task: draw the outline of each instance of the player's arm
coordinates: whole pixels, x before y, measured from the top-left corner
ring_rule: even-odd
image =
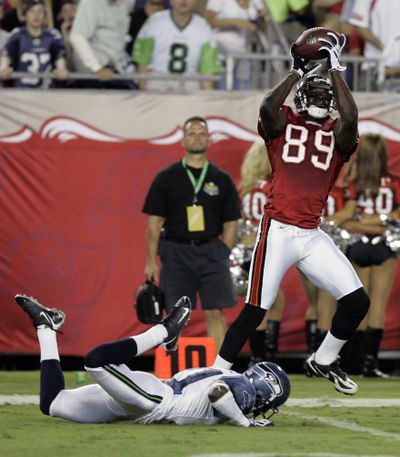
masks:
[[[344,80],[341,76],[339,71],[332,71],[330,73],[336,100],[337,109],[339,113],[340,117],[336,123],[334,129],[335,138],[337,146],[344,160],[348,161],[350,156],[357,146],[358,140],[358,111],[357,106],[349,88]]]
[[[298,82],[299,78],[296,74],[291,72],[276,86],[265,96],[261,103],[260,110],[260,118],[259,118],[261,126],[265,135],[266,140],[274,138],[283,131],[287,123],[287,117],[285,112],[281,110],[281,108],[294,85]]]
[[[222,380],[217,380],[212,383],[208,392],[208,397],[213,407],[220,417],[232,422],[237,425],[244,427],[263,427],[272,425],[272,422],[266,419],[260,420],[256,420],[247,418],[239,407],[229,386],[229,385]]]
[[[281,108],[294,85],[306,74],[309,69],[307,68],[308,60],[296,56],[291,46],[292,65],[288,75],[266,95],[261,104],[260,109],[260,123],[265,135],[264,139],[268,140],[273,138],[283,131],[287,123],[287,117],[285,112],[281,110]]]
[[[164,224],[166,218],[160,216],[150,215],[148,220],[148,224],[146,236],[146,248],[147,256],[145,270],[145,275],[148,279],[158,281],[159,279],[157,257],[157,253],[159,242],[161,230]]]
[[[10,79],[11,76],[13,72],[12,62],[11,59],[7,56],[3,56],[1,60],[0,67],[0,74],[2,78],[6,79]]]
[[[343,34],[339,35],[328,31],[329,39],[323,38],[317,38],[321,43],[319,50],[327,53],[327,65],[333,86],[334,93],[336,101],[336,107],[340,116],[334,127],[336,145],[344,161],[348,161],[350,156],[354,151],[358,142],[358,132],[357,128],[358,122],[358,111],[357,106],[351,92],[343,78],[339,74],[347,68],[340,64],[341,54],[345,46],[346,38]]]
[[[1,59],[0,66],[0,72],[1,76],[5,79],[9,79],[11,76],[16,66],[16,62],[18,61],[19,55],[19,42],[17,33],[18,29],[11,33],[11,34],[7,40],[5,46],[4,53]]]

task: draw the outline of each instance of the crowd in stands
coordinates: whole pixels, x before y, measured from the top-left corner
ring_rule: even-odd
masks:
[[[390,90],[400,91],[400,35],[398,24],[400,2],[391,0],[0,0],[0,77],[4,86],[35,87],[43,85],[41,78],[16,78],[13,73],[52,73],[52,87],[114,88],[169,91],[182,87],[180,79],[187,81],[185,89],[225,89],[226,56],[230,53],[249,53],[261,50],[256,46],[258,34],[266,34],[271,23],[278,26],[289,45],[307,28],[318,26],[328,27],[347,36],[346,55],[366,57],[360,72],[373,74],[375,91],[381,88],[383,83],[393,80]],[[236,59],[233,71],[233,89],[251,89],[253,68],[250,59]],[[78,73],[77,79],[71,77],[72,73]]]

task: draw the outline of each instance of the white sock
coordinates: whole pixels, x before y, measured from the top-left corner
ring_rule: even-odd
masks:
[[[227,369],[231,369],[233,363],[227,361],[218,355],[217,356],[213,365],[215,367],[217,367]]]
[[[335,361],[340,351],[346,342],[348,340],[343,340],[335,338],[328,330],[328,332],[315,354],[315,359],[316,363],[323,365],[328,365]]]
[[[135,355],[140,355],[150,349],[161,344],[168,335],[166,328],[162,325],[158,324],[141,334],[130,337],[130,338],[134,339],[137,345],[137,354]]]
[[[37,334],[39,342],[40,348],[40,360],[41,362],[45,360],[50,360],[54,359],[60,361],[56,336],[56,332],[45,325],[37,327]]]

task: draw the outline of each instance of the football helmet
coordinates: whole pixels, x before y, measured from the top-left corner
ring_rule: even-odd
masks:
[[[317,119],[322,119],[328,117],[335,110],[336,106],[332,84],[329,79],[319,75],[313,74],[307,76],[301,81],[298,83],[294,97],[294,102],[296,110],[300,113],[306,112],[310,116]]]
[[[246,376],[254,387],[256,392],[256,400],[252,412],[255,417],[260,414],[264,415],[267,411],[272,410],[274,414],[278,411],[278,407],[284,403],[285,403],[289,396],[291,387],[290,381],[284,370],[277,364],[270,362],[259,362],[248,369],[243,375]]]

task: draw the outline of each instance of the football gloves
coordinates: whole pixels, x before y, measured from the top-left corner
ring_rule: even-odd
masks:
[[[326,51],[328,55],[327,60],[328,71],[345,71],[347,67],[340,65],[340,60],[341,54],[346,42],[346,37],[342,34],[338,35],[332,32],[328,32],[327,35],[329,35],[332,39],[318,38],[318,41],[324,45],[319,48],[319,51]]]
[[[292,65],[290,69],[290,72],[294,72],[298,75],[300,80],[310,69],[306,65],[310,62],[306,59],[298,56],[293,52],[293,45],[292,45],[290,50],[292,58]]]

